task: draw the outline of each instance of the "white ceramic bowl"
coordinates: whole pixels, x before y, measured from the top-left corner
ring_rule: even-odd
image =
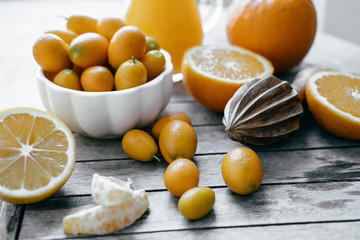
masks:
[[[80,133],[87,136],[97,138],[109,138],[118,137],[124,134],[129,130],[136,128],[141,128],[146,126],[153,122],[161,111],[166,107],[171,97],[173,85],[172,77],[173,73],[173,68],[170,55],[165,51],[161,50],[165,56],[166,62],[165,70],[157,77],[151,81],[137,87],[120,91],[102,92],[89,92],[72,90],[58,86],[47,79],[40,68],[37,73],[37,79],[40,95],[45,108],[60,119],[74,132]]]

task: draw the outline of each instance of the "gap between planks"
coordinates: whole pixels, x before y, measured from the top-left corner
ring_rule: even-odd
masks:
[[[323,147],[303,148],[281,149],[264,149],[254,150],[258,153],[277,152],[287,152],[308,151],[318,150],[339,149],[349,149],[353,148],[357,149],[360,147],[356,144],[354,145],[343,146]],[[135,160],[129,157],[117,157],[119,158],[89,159],[79,159],[75,162],[80,163],[95,162],[116,161],[135,161]],[[213,156],[220,155],[224,156],[227,152],[225,151],[218,151],[220,152],[202,153],[195,153],[194,157],[201,156]],[[158,158],[159,157],[161,161],[166,162],[164,158],[161,155],[160,150]],[[250,148],[255,148],[260,146],[244,146]]]
[[[340,183],[347,183],[360,182],[360,179],[349,179],[339,180],[329,179],[326,179],[318,181],[298,182],[287,182],[267,183],[262,183],[261,185],[262,187],[269,186],[275,186],[294,185],[315,184],[319,184]],[[59,195],[53,195],[47,198],[52,200],[61,199],[83,197],[91,197],[91,196],[90,192],[89,194],[79,194]],[[153,193],[160,192],[165,192],[169,191],[165,188],[161,188],[157,189],[146,189],[145,192]],[[229,188],[225,185],[209,185],[205,187],[208,187],[212,189],[225,189]]]
[[[163,203],[152,205],[150,212],[140,219],[135,225],[123,230],[120,234],[151,232],[159,232],[185,230],[193,231],[200,229],[232,228],[236,227],[249,228],[272,226],[289,226],[298,224],[327,223],[335,222],[339,223],[360,221],[357,211],[359,208],[357,195],[360,186],[358,182],[353,184],[340,183],[312,184],[302,184],[302,186],[287,185],[283,186],[267,186],[250,196],[239,196],[226,189],[219,189],[215,190],[218,200],[212,212],[201,221],[186,221],[175,208],[165,206],[175,206],[177,199],[165,192],[149,193],[149,199],[154,202]],[[42,216],[50,220],[49,232],[52,238],[64,238],[63,230],[55,228],[61,223],[61,219],[54,218],[54,216],[64,216],[75,211],[80,206],[84,207],[93,205],[91,197],[87,196],[80,199],[76,198],[62,199],[50,199],[43,203],[32,205],[26,213],[23,236],[29,236],[26,234],[36,234],[32,237],[46,236],[47,233],[36,233],[31,231],[33,227],[41,228],[49,224],[46,220],[39,220]],[[59,210],[57,206],[63,206]],[[164,223],[170,224],[164,227]],[[37,218],[39,221],[34,223]]]
[[[121,231],[110,234],[98,235],[93,236],[89,235],[79,236],[72,237],[71,239],[82,239],[87,238],[87,239],[103,237],[122,237],[134,235],[154,234],[159,233],[171,233],[191,231],[201,231],[203,230],[208,231],[226,229],[231,229],[262,228],[277,227],[288,226],[292,226],[315,225],[320,225],[335,224],[352,223],[356,223],[360,222],[360,219],[348,219],[350,220],[319,221],[311,222],[313,221],[305,222],[280,223],[273,224],[243,225],[226,226],[208,227],[204,227],[188,229],[187,228],[181,229],[159,230],[152,231],[134,232],[128,232],[122,233]]]

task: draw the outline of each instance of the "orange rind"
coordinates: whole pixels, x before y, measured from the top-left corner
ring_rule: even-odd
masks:
[[[311,76],[308,80],[306,86],[306,99],[310,110],[319,124],[324,128],[335,135],[341,137],[354,140],[360,140],[360,75],[336,71],[322,71]]]

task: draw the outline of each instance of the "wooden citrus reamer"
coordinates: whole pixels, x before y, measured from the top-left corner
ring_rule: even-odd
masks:
[[[303,111],[301,102],[305,99],[305,85],[308,78],[314,73],[322,69],[318,67],[306,67],[298,72],[294,79],[293,83],[290,85],[287,81],[283,81],[273,76],[269,76],[265,78],[252,81],[240,87],[227,104],[224,111],[223,123],[231,139],[247,145],[266,145],[275,143],[288,137],[290,133],[298,129],[300,125],[300,117]]]

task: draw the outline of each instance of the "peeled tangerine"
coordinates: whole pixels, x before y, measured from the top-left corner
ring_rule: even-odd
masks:
[[[63,227],[66,232],[72,234],[105,234],[118,231],[134,223],[137,219],[141,217],[148,208],[149,204],[147,196],[143,189],[135,190],[132,189],[130,179],[126,182],[110,177],[106,177],[94,174],[92,182],[91,191],[94,201],[99,205],[67,216],[63,220]]]

